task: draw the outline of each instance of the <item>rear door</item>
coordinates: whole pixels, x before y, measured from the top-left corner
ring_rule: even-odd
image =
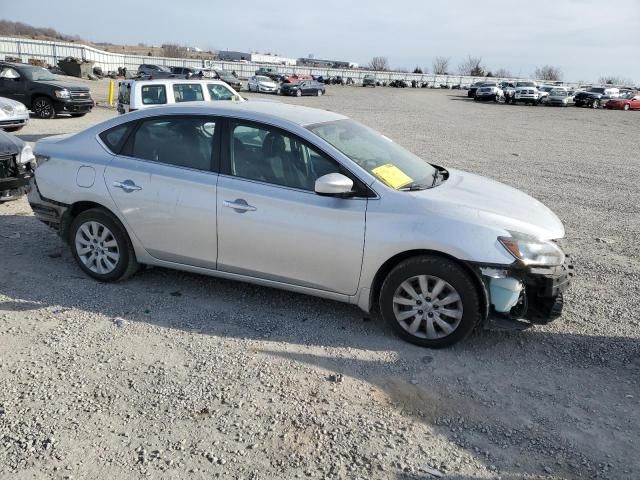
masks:
[[[170,116],[156,117],[140,120],[124,146],[121,154],[116,156],[106,169],[104,176],[107,188],[129,228],[150,255],[161,260],[187,265],[215,269],[217,260],[216,195],[218,176],[216,172],[219,158],[218,123],[214,117],[197,116]]]

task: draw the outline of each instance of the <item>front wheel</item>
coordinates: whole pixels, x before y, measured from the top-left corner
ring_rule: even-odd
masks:
[[[301,97],[302,96],[302,92],[301,90],[297,90],[295,95],[298,97]]]
[[[323,95],[323,94],[322,90],[318,90],[317,92],[317,96],[319,97]]]
[[[55,109],[53,103],[50,98],[44,97],[39,97],[34,100],[32,107],[32,110],[36,117],[43,119],[50,119],[55,117]]]
[[[123,280],[134,274],[138,269],[138,264],[129,238],[124,228],[112,214],[102,209],[91,209],[83,212],[76,217],[72,223],[69,238],[73,255],[81,269],[90,276],[99,281],[108,282]]]
[[[594,100],[592,104],[592,108],[594,109],[598,109],[600,106],[600,101],[598,100]]]
[[[479,294],[469,274],[458,264],[445,258],[434,256],[420,256],[408,259],[400,263],[389,273],[382,286],[379,301],[382,316],[402,338],[414,344],[431,348],[439,348],[449,346],[467,337],[481,320],[481,303]]]
[[[623,108],[624,111],[628,111],[630,110],[630,106],[629,104],[625,104]]]

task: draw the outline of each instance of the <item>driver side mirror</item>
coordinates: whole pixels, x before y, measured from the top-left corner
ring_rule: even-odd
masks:
[[[353,181],[344,175],[337,173],[330,173],[318,178],[315,183],[315,193],[319,195],[325,196],[346,197],[352,195]]]

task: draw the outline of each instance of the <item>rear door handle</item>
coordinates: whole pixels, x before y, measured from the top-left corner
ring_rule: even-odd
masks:
[[[237,199],[233,201],[225,200],[223,203],[224,207],[230,208],[239,213],[244,213],[248,211],[257,211],[256,207],[250,205],[243,199]]]
[[[124,192],[129,193],[136,191],[142,190],[142,187],[135,184],[132,180],[128,179],[121,182],[119,181],[114,181],[112,185],[116,188],[121,188]]]

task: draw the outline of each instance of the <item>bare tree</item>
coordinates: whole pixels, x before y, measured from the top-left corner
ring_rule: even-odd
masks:
[[[176,58],[184,58],[187,56],[187,52],[186,48],[177,44],[168,43],[162,45],[162,50],[163,56],[167,57]]]
[[[631,85],[634,83],[633,80],[614,75],[607,75],[599,78],[599,84],[616,85]]]
[[[418,66],[416,66],[413,71],[414,74],[422,74],[424,73],[422,68]]]
[[[389,63],[387,57],[378,56],[373,57],[368,66],[369,70],[380,71],[385,71],[389,70]]]
[[[458,70],[461,75],[472,76],[485,76],[485,72],[483,67],[481,63],[482,61],[482,57],[476,57],[469,55],[466,60],[465,60],[459,65]]]
[[[450,58],[448,57],[440,56],[436,56],[432,63],[433,73],[439,75],[444,75],[448,74]]]
[[[534,78],[541,80],[558,81],[562,79],[562,73],[561,68],[549,65],[544,65],[544,66],[536,68],[534,74]]]
[[[509,78],[514,76],[511,73],[511,72],[504,68],[498,68],[494,73],[495,77],[502,78]]]

